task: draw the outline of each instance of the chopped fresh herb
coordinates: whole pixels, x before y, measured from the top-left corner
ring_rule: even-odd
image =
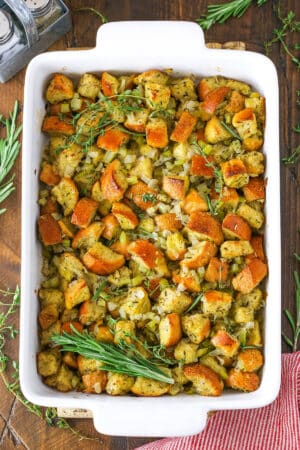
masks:
[[[103,290],[107,285],[107,280],[103,280],[99,286],[96,290],[92,298],[93,301],[97,301],[99,297],[100,297]]]
[[[234,129],[229,126],[223,121],[221,121],[222,126],[236,139],[240,140],[238,141],[242,141],[242,140],[238,133],[236,133]]]
[[[198,294],[191,305],[190,306],[185,312],[185,314],[189,312],[196,307],[201,300],[203,296],[202,292],[201,294]]]
[[[148,193],[146,193],[142,195],[142,201],[146,203],[147,202],[155,202],[156,200],[156,195],[154,194]]]
[[[299,159],[300,155],[300,145],[294,149],[290,156],[282,158],[282,162],[286,165],[292,165],[297,163]]]

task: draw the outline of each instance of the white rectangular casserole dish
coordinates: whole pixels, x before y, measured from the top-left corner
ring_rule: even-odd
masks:
[[[174,436],[195,434],[204,428],[209,410],[257,408],[264,406],[276,399],[280,384],[281,322],[281,284],[279,153],[278,92],[278,84],[276,70],[272,62],[263,55],[246,51],[206,49],[202,29],[197,24],[186,22],[117,22],[103,25],[97,34],[96,46],[93,50],[45,53],[33,59],[27,70],[25,84],[23,129],[22,202],[22,262],[21,285],[22,294],[20,342],[20,380],[23,393],[32,402],[43,406],[84,408],[92,410],[96,429],[103,434],[125,436]],[[173,68],[175,73],[202,76],[220,75],[244,81],[250,84],[266,98],[266,122],[264,152],[267,160],[266,176],[268,180],[266,198],[266,252],[268,257],[269,271],[267,286],[268,297],[265,312],[264,334],[265,358],[261,384],[257,391],[250,393],[226,392],[215,398],[181,394],[174,397],[166,396],[157,398],[113,397],[106,395],[94,395],[74,392],[66,393],[57,392],[44,385],[36,370],[36,353],[39,347],[37,318],[38,310],[37,291],[40,285],[41,251],[36,232],[36,222],[39,212],[37,201],[39,185],[38,175],[41,157],[46,138],[41,131],[41,125],[45,110],[44,92],[51,75],[55,72],[63,72],[75,78],[84,72],[98,73],[104,70],[120,73],[131,73],[140,72],[151,68]]]

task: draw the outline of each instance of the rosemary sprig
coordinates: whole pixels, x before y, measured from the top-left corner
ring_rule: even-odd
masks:
[[[251,4],[256,2],[258,6],[261,6],[269,0],[233,0],[228,2],[220,4],[212,4],[208,5],[207,10],[207,14],[202,16],[197,22],[204,30],[208,30],[213,24],[218,23],[222,24],[232,17],[240,17],[244,14]]]
[[[101,294],[102,294],[103,289],[106,287],[107,283],[108,283],[106,279],[105,279],[100,283],[99,287],[96,290],[92,298],[92,300],[96,302],[97,301],[99,297],[103,298]]]
[[[281,44],[283,48],[287,55],[291,58],[292,62],[296,65],[297,69],[300,69],[300,60],[293,52],[287,42],[286,38],[289,33],[300,32],[300,21],[295,20],[295,14],[293,11],[289,11],[285,17],[282,16],[280,8],[280,4],[278,4],[277,11],[277,16],[281,24],[281,28],[274,28],[273,33],[274,37],[268,41],[264,43],[266,54],[269,54],[270,50],[273,45],[277,43]],[[299,44],[294,44],[293,48],[297,51],[299,50]]]
[[[151,359],[146,359],[132,344],[122,341],[117,345],[110,344],[96,341],[86,332],[80,333],[72,326],[73,335],[65,332],[61,335],[56,334],[52,336],[52,341],[57,345],[61,346],[60,351],[69,351],[77,353],[85,357],[98,360],[102,362],[101,370],[105,370],[117,373],[120,373],[132,376],[140,376],[171,384],[175,381],[156,365],[163,362],[155,358]]]
[[[291,313],[288,309],[284,309],[284,313],[287,318],[289,323],[292,330],[292,338],[290,338],[284,333],[282,333],[283,338],[287,344],[290,346],[293,352],[297,351],[299,335],[300,335],[300,278],[298,272],[294,270],[294,278],[296,290],[295,298],[296,302],[296,317],[294,318]],[[295,255],[297,260],[300,261],[299,255]]]
[[[73,11],[76,13],[81,12],[87,12],[91,14],[97,15],[101,20],[102,24],[104,24],[108,22],[108,20],[100,11],[95,9],[96,8],[88,7],[80,7],[82,8],[77,8]]]
[[[21,143],[17,141],[22,129],[22,124],[18,128],[16,125],[17,117],[19,108],[17,100],[11,113],[10,112],[9,118],[5,119],[0,114],[0,125],[5,126],[5,137],[0,139],[0,203],[2,203],[15,189],[13,182],[14,176],[10,177],[9,181],[4,181],[11,170],[19,153]],[[2,214],[7,210],[4,208],[0,209],[0,214]]]
[[[197,306],[197,305],[201,300],[203,296],[202,292],[201,294],[198,294],[195,298],[195,299],[188,309],[185,312],[185,314],[189,312]]]
[[[283,163],[285,164],[283,165],[292,165],[297,163],[300,157],[300,145],[298,145],[292,152],[290,156],[281,158]]]
[[[234,129],[229,126],[223,121],[221,121],[222,126],[236,139],[240,140],[238,141],[242,141],[242,140],[238,133],[236,133]]]

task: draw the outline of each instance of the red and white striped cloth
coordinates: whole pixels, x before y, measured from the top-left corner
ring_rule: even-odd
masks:
[[[138,448],[138,450],[300,450],[300,352],[292,354],[282,354],[282,376],[280,393],[277,399],[270,405],[262,408],[249,410],[221,411],[209,418],[206,428],[198,435],[179,438],[168,438],[150,443]]]

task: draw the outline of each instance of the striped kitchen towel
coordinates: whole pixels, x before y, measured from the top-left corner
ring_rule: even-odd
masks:
[[[300,450],[300,352],[292,354],[282,354],[282,376],[280,393],[276,400],[268,406],[262,408],[249,410],[221,411],[209,418],[205,430],[197,435],[178,438],[167,438],[141,446],[138,450]]]

